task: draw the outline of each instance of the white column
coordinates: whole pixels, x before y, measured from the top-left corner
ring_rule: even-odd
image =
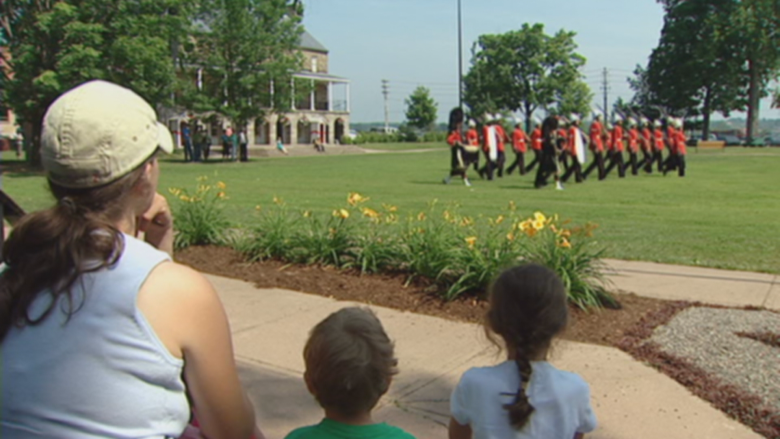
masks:
[[[333,83],[329,81],[327,84],[327,111],[331,112],[333,109],[332,101],[333,97]]]
[[[274,95],[275,91],[274,86],[274,81],[272,80],[270,80],[270,103],[269,108],[274,108]]]
[[[350,111],[350,83],[347,82],[346,85],[346,110],[348,114]]]
[[[292,78],[291,81],[291,109],[294,110],[296,109],[295,102],[295,87],[294,78]]]
[[[315,83],[313,79],[311,81],[310,102],[310,110],[313,111],[315,110]]]

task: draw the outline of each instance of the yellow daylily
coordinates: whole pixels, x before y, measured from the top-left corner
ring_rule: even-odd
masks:
[[[186,195],[182,195],[178,198],[182,201],[189,202],[190,200],[190,198]]]
[[[307,218],[311,217],[312,213],[310,210],[307,210],[302,212],[302,216],[305,218]]]
[[[374,219],[379,217],[380,215],[378,212],[370,208],[366,207],[360,209],[364,216]]]
[[[461,227],[465,227],[473,225],[474,223],[473,219],[467,216],[461,219],[461,224],[460,222]]]
[[[506,239],[511,242],[515,240],[515,236],[514,233],[510,232],[506,235]]]
[[[497,225],[502,223],[504,221],[505,217],[504,215],[499,215],[495,220],[495,224]]]
[[[388,212],[394,213],[392,212],[397,212],[398,209],[397,206],[392,205],[384,203],[382,205],[384,209]]]
[[[222,190],[226,189],[227,185],[224,182],[220,181],[218,182],[217,183],[217,187]]]
[[[182,190],[178,188],[172,187],[168,189],[169,193],[173,195],[179,197],[177,196],[181,195]]]
[[[371,198],[367,197],[364,197],[360,194],[356,192],[352,192],[348,194],[347,201],[351,206],[355,206],[360,203],[366,202]]]
[[[543,213],[539,211],[535,212],[534,213],[534,220],[540,222],[546,222],[547,220],[546,216]]]
[[[468,248],[473,249],[476,243],[477,239],[477,237],[476,236],[472,236],[464,239],[468,247]]]
[[[260,205],[256,205],[255,208],[256,211],[260,211],[262,210],[262,206]]]
[[[274,196],[273,199],[273,203],[277,205],[282,205],[284,204],[284,200],[280,197]]]
[[[201,183],[206,181],[208,180],[208,176],[198,176],[196,180]]]
[[[338,218],[345,219],[349,218],[350,214],[348,210],[344,209],[338,209],[333,211],[333,216]]]
[[[418,221],[424,221],[426,218],[426,214],[424,212],[420,212],[417,217]]]
[[[512,212],[516,211],[517,207],[515,202],[513,201],[509,201],[508,206],[508,210]]]
[[[571,244],[568,239],[564,238],[558,243],[558,247],[565,248],[571,248]]]
[[[221,199],[227,199],[226,193],[223,191],[219,191],[216,196]]]

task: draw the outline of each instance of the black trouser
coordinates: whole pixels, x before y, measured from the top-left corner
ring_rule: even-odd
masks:
[[[532,149],[534,156],[533,160],[529,163],[525,169],[525,172],[530,172],[535,166],[539,164],[540,160],[541,153],[540,151],[536,149]]]
[[[519,169],[519,174],[523,176],[526,172],[526,169],[524,165],[524,153],[520,151],[515,151],[515,159],[513,163],[509,167],[506,171],[507,175],[511,175],[515,168]]]
[[[663,169],[663,152],[660,150],[655,150],[652,155],[652,157],[650,162],[650,166],[652,169],[653,163],[657,164],[657,171],[662,173]]]
[[[616,165],[618,168],[618,173],[620,178],[625,177],[625,164],[623,154],[621,151],[611,151],[609,154],[610,164],[606,169],[604,173],[605,178]]]
[[[539,188],[547,184],[548,177],[557,173],[557,166],[556,162],[557,158],[554,152],[550,151],[542,151],[539,156],[537,172],[535,180],[535,187]]]
[[[629,163],[631,167],[631,171],[632,175],[638,175],[639,164],[638,159],[638,155],[636,151],[630,150],[629,153]]]
[[[598,168],[599,179],[602,180],[605,178],[605,166],[604,153],[601,151],[593,152],[594,156],[593,160],[586,170],[584,171],[583,176],[585,178],[596,168]]]
[[[652,154],[649,150],[642,149],[643,156],[641,160],[638,165],[640,169],[644,168],[644,171],[648,173],[652,173]]]
[[[248,147],[247,143],[241,143],[239,148],[240,156],[240,161],[244,162],[248,161]]]
[[[678,174],[681,178],[685,176],[686,166],[686,156],[684,155],[678,155],[677,157],[678,167]]]
[[[568,153],[564,153],[564,155],[568,156],[570,163],[563,162],[567,165],[566,170],[561,179],[565,183],[571,176],[573,173],[575,176],[575,181],[579,183],[584,180],[581,165],[577,157]]]
[[[503,177],[504,169],[506,161],[506,156],[504,151],[498,151],[497,156],[497,160],[496,165],[498,173],[498,177]]]
[[[678,166],[678,154],[670,151],[670,153],[667,157],[663,164],[663,170],[664,174],[670,171],[676,170]]]
[[[505,153],[501,151],[498,151],[496,161],[491,161],[488,154],[486,154],[486,162],[484,166],[478,170],[480,175],[483,179],[486,175],[488,180],[493,180],[496,170],[499,178],[503,176],[503,170],[505,162]]]
[[[466,178],[466,170],[468,166],[463,149],[459,146],[451,147],[451,167],[450,176],[461,176],[462,178]]]

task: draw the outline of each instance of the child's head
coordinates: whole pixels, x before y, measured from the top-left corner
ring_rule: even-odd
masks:
[[[493,283],[490,293],[490,305],[487,317],[487,325],[489,330],[501,337],[508,350],[514,357],[520,373],[521,384],[514,402],[504,407],[508,410],[512,425],[519,429],[523,427],[534,410],[525,394],[524,386],[531,380],[531,359],[538,359],[547,351],[553,338],[565,328],[568,320],[567,296],[562,281],[552,270],[538,264],[527,264],[504,270]]]
[[[375,314],[367,308],[350,307],[342,309],[332,314],[315,326],[304,349],[304,357],[306,368],[305,379],[310,391],[323,408],[333,410],[344,416],[351,416],[370,412],[383,394],[387,392],[393,375],[397,373],[393,345]]]

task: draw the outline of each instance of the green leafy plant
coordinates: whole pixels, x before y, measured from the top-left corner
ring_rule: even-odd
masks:
[[[170,188],[168,192],[176,198],[173,207],[175,232],[174,245],[178,249],[193,245],[224,244],[227,229],[230,225],[225,216],[222,206],[227,198],[225,183],[220,181],[214,185],[208,184],[208,177],[203,176],[198,178],[198,183],[194,193],[182,188]]]

